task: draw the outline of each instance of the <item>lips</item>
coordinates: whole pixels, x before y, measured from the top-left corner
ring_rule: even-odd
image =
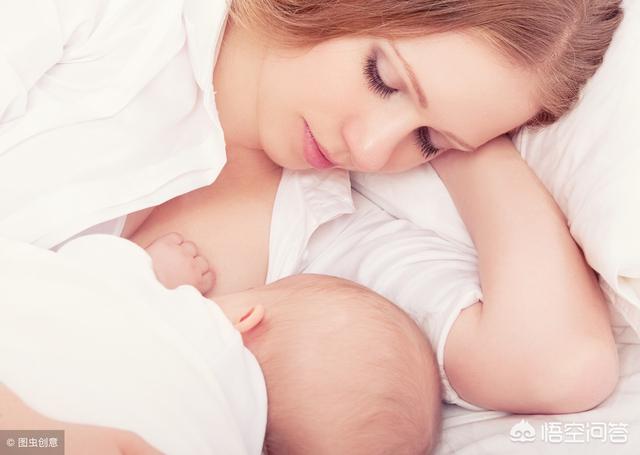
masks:
[[[333,162],[329,160],[324,150],[316,140],[306,120],[304,123],[304,157],[308,164],[317,169],[326,169],[336,166]]]

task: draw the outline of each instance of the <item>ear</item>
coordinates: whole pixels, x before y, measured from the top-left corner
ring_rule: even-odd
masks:
[[[265,311],[263,305],[257,305],[250,308],[238,321],[234,323],[234,327],[242,334],[248,332],[257,326],[263,320]]]

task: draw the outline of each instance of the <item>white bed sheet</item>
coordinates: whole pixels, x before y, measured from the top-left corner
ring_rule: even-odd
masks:
[[[605,454],[626,455],[638,455],[640,451],[640,339],[622,320],[618,315],[614,315],[614,331],[620,357],[620,383],[610,398],[597,408],[583,413],[563,415],[511,415],[499,412],[486,411],[474,412],[451,405],[446,405],[444,411],[443,430],[441,442],[435,455],[498,455],[502,454],[517,455],[543,454],[548,455],[601,455]],[[536,433],[531,442],[511,441],[511,429],[522,420],[530,424]],[[605,442],[597,438],[586,443],[589,431],[598,437],[603,423],[607,425],[607,430],[604,434]],[[610,428],[609,424],[623,424],[627,427],[615,429]]]

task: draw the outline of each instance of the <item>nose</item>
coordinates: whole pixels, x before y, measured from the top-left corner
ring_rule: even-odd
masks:
[[[352,118],[346,122],[343,128],[343,136],[348,147],[352,164],[358,171],[373,172],[381,170],[389,161],[398,148],[399,144],[415,129],[419,127],[410,109],[400,109],[395,112],[391,112],[387,109],[374,111]]]

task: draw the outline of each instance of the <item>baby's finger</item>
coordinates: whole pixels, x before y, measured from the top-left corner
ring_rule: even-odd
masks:
[[[206,273],[209,269],[209,264],[207,260],[204,257],[200,256],[196,256],[194,259],[197,270],[202,274]]]
[[[174,244],[181,245],[184,240],[181,234],[180,234],[176,232],[172,232],[167,234],[166,234],[158,239],[159,240],[167,241]]]
[[[200,285],[196,288],[204,295],[212,289],[215,283],[215,276],[213,272],[209,271],[204,274],[203,273],[200,283]]]
[[[198,254],[196,245],[192,242],[188,241],[184,241],[181,246],[183,250],[183,252],[191,257],[195,257]]]

